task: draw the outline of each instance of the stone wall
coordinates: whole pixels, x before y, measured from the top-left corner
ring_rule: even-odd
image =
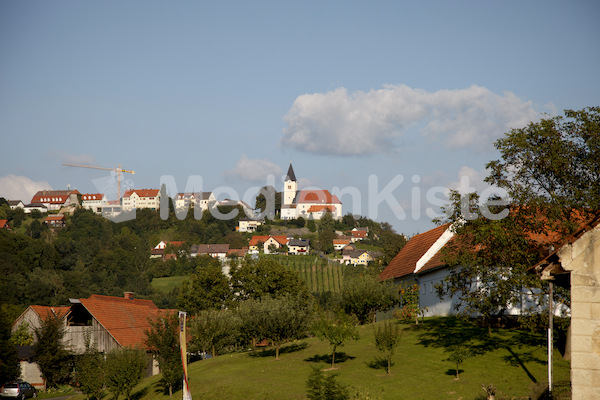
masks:
[[[600,399],[600,225],[585,233],[574,242],[561,248],[558,253],[563,269],[571,272],[571,366],[572,400]]]

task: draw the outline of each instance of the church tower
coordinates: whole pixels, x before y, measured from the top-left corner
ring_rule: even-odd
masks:
[[[297,189],[297,182],[292,165],[291,162],[284,182],[284,187],[282,203],[285,205],[291,205],[296,195]]]

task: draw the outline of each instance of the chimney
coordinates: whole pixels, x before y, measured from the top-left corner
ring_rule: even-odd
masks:
[[[133,300],[134,298],[134,292],[124,292],[124,298],[129,300]]]

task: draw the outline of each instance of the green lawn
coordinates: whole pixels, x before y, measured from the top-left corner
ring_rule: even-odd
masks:
[[[337,370],[326,374],[336,373],[340,382],[370,395],[374,399],[485,399],[482,384],[494,384],[498,389],[496,399],[513,398],[529,398],[530,394],[547,386],[546,343],[544,335],[514,330],[502,330],[487,336],[487,331],[472,324],[452,318],[432,318],[417,326],[401,324],[403,335],[395,356],[391,375],[387,375],[380,362],[381,355],[374,346],[374,327],[370,325],[359,327],[361,339],[349,343],[336,353]],[[250,353],[231,354],[189,364],[189,374],[192,397],[199,399],[306,399],[306,380],[313,366],[326,370],[330,365],[330,347],[313,337],[283,346],[280,360],[276,362],[271,349]],[[475,354],[460,366],[460,380],[454,380],[454,365],[447,360],[449,347],[462,342]],[[554,380],[557,393],[569,383],[569,365],[556,350],[554,364]],[[169,396],[161,394],[157,387],[158,377],[152,377],[138,388],[138,397],[150,400],[166,400]],[[175,399],[182,395],[176,392]]]
[[[188,280],[190,276],[173,276],[169,277],[165,277],[157,278],[152,279],[151,285],[154,290],[159,291],[165,293],[169,293],[173,288],[182,286],[183,281]]]

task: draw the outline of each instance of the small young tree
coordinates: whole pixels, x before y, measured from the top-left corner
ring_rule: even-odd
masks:
[[[401,334],[399,325],[390,321],[385,321],[382,326],[375,328],[375,341],[377,349],[384,353],[387,361],[387,373],[391,375],[391,363],[395,348],[400,344]]]
[[[88,347],[85,353],[78,358],[76,362],[76,376],[79,384],[79,388],[83,394],[85,394],[87,399],[95,399],[100,400],[103,396],[105,382],[104,369],[104,356],[96,350]]]
[[[163,375],[161,382],[168,391],[171,399],[174,390],[182,383],[183,370],[180,353],[179,334],[179,319],[177,313],[173,313],[151,321],[152,330],[146,332],[146,338],[145,343],[153,355],[157,358],[160,369]]]
[[[146,366],[146,358],[144,352],[140,350],[129,349],[113,350],[107,355],[106,362],[106,386],[112,392],[114,400],[117,400],[120,395],[124,395],[127,400],[131,399],[131,392],[136,385],[140,382]]]
[[[313,368],[307,380],[307,398],[311,400],[346,400],[350,399],[348,391],[344,386],[337,382],[335,374],[325,377],[323,372],[317,368]]]
[[[17,346],[29,346],[34,343],[34,339],[32,335],[29,330],[29,325],[27,322],[23,322],[12,335],[10,339],[11,343]]]
[[[63,342],[64,331],[61,316],[48,313],[44,318],[40,326],[34,330],[35,344],[36,360],[49,387],[54,387],[68,377],[69,371],[70,354],[66,349]]]
[[[322,340],[328,340],[332,348],[332,354],[331,369],[334,369],[335,361],[335,355],[337,348],[342,346],[350,339],[359,340],[359,335],[355,320],[346,314],[341,315],[323,315],[316,320],[312,328],[313,334]]]
[[[462,363],[468,358],[472,356],[471,352],[468,348],[463,345],[457,345],[450,348],[450,355],[447,360],[455,364],[455,372],[456,370],[455,379],[458,380],[459,378],[459,368]]]

